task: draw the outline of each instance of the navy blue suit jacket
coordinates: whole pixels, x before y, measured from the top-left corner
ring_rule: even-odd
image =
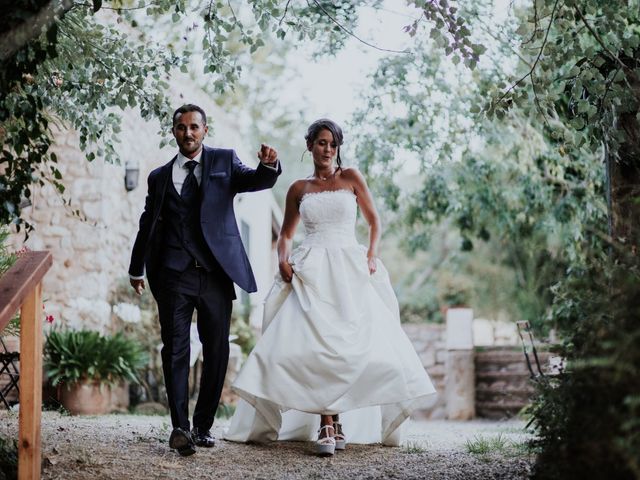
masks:
[[[274,185],[282,169],[279,164],[277,171],[261,164],[255,169],[245,166],[238,158],[234,150],[214,148],[203,146],[202,163],[202,177],[200,186],[202,197],[200,223],[205,240],[211,252],[232,281],[248,292],[255,292],[257,288],[251,267],[240,237],[234,212],[233,201],[237,193],[267,189]],[[148,191],[143,212],[139,222],[139,230],[133,247],[129,272],[133,276],[143,276],[145,269],[151,291],[154,295],[159,281],[157,277],[162,264],[161,251],[163,230],[162,207],[166,191],[172,181],[172,168],[177,155],[170,162],[152,171],[148,178]]]

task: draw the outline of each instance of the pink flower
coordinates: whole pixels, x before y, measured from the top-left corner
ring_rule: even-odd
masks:
[[[53,315],[47,315],[46,317],[46,321],[49,323],[53,323],[55,319]]]

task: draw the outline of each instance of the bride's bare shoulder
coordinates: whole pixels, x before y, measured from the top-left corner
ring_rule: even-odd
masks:
[[[366,185],[366,181],[363,175],[357,168],[353,167],[344,167],[341,172],[341,176],[344,181],[348,182],[355,191]]]
[[[357,168],[353,167],[345,167],[341,169],[341,175],[343,179],[348,180],[353,180],[360,179],[364,178],[362,174]]]
[[[292,198],[299,201],[302,196],[307,191],[309,183],[309,179],[298,179],[292,182],[288,190],[287,197]]]

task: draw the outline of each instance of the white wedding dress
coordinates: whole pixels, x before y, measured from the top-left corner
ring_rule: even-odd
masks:
[[[278,275],[265,301],[263,335],[247,359],[232,387],[241,397],[225,438],[232,441],[311,440],[316,438],[320,414],[339,414],[348,442],[399,445],[401,438],[400,426],[419,402],[436,391],[400,324],[398,305],[383,263],[378,260],[376,274],[369,275],[365,247],[357,243],[355,233],[357,206],[355,195],[349,189],[304,194],[299,209],[307,236],[289,257],[294,273],[292,283],[285,283]]]

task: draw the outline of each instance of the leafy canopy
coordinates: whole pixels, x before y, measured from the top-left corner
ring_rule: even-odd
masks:
[[[317,39],[322,53],[329,54],[342,46],[357,21],[356,8],[365,1],[339,1],[313,0],[307,3],[266,0],[208,1],[109,1],[77,2],[68,0],[51,2],[21,0],[12,4],[0,26],[0,171],[0,224],[21,224],[20,211],[30,197],[33,184],[52,183],[69,206],[71,200],[66,197],[57,158],[50,150],[55,126],[70,126],[80,133],[80,145],[89,160],[118,161],[117,148],[121,111],[128,108],[137,109],[144,120],[156,118],[167,128],[174,105],[169,105],[166,94],[169,77],[179,70],[186,74],[198,65],[217,94],[232,89],[241,72],[241,57],[254,54],[271,34],[279,38]],[[193,39],[200,41],[196,49]]]

